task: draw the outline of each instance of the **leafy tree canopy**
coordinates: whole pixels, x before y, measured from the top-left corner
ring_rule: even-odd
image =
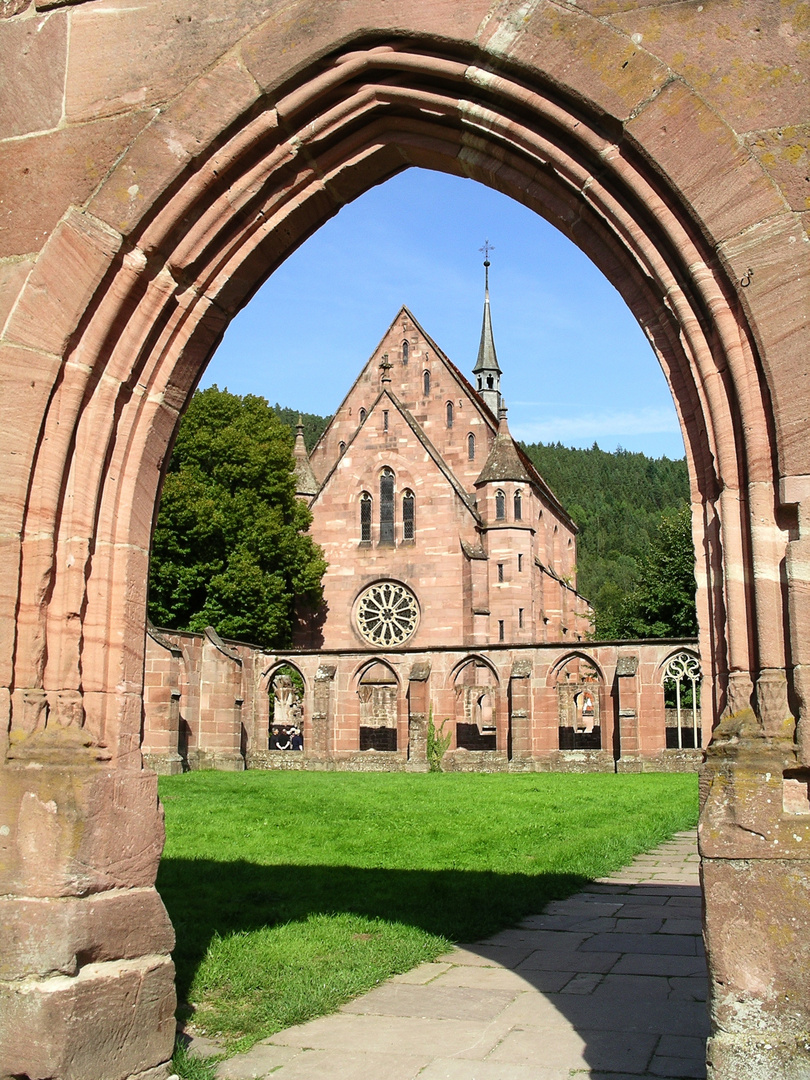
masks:
[[[314,610],[323,598],[321,582],[326,566],[321,551],[306,532],[312,520],[308,508],[295,495],[291,433],[261,396],[239,396],[213,386],[195,394],[183,418],[166,477],[153,541],[150,572],[149,616],[156,625],[199,632],[210,624],[224,637],[246,640],[269,649],[291,645],[297,606]]]
[[[597,612],[594,626],[595,636],[603,639],[620,638],[688,637],[697,635],[695,600],[694,550],[692,542],[690,509],[686,506],[680,510],[665,512],[641,564],[638,581],[633,589],[612,606],[605,605]]]

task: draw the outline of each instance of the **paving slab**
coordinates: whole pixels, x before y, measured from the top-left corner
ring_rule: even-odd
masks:
[[[700,925],[701,903],[695,833],[676,836],[615,875],[590,884],[576,896],[549,904],[544,911],[482,942],[463,945],[362,995],[332,1015],[280,1032],[250,1050],[219,1064],[219,1080],[424,1080],[640,1080],[656,1077],[704,1078],[707,980]]]

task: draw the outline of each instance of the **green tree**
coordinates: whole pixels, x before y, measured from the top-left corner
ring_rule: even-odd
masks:
[[[195,394],[180,427],[165,481],[153,542],[150,571],[149,616],[159,627],[200,631],[210,624],[223,636],[242,639],[272,649],[290,645],[297,609],[314,610],[322,600],[321,582],[326,566],[321,551],[306,532],[312,520],[308,508],[295,495],[291,434],[262,397],[250,395],[241,398],[215,386]]]
[[[697,635],[695,599],[694,551],[691,530],[691,516],[688,506],[678,511],[665,513],[642,561],[637,585],[623,598],[615,595],[596,608],[595,636],[604,639],[615,638],[688,637]]]

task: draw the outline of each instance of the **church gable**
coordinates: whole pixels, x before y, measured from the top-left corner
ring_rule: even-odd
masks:
[[[418,626],[412,632],[414,645],[440,644],[464,622],[463,595],[459,585],[464,557],[461,540],[469,546],[477,542],[479,520],[472,497],[466,493],[409,414],[387,390],[372,405],[364,421],[327,477],[313,503],[312,536],[322,547],[329,566],[323,585],[329,614],[325,643],[331,648],[362,645],[363,623],[356,610],[367,590],[379,582],[394,582],[414,598],[419,611]]]
[[[470,491],[495,438],[496,422],[471,385],[425,332],[407,309],[403,307],[372,354],[311,455],[312,468],[320,483],[363,423],[381,390],[386,386],[410,413],[465,488]]]

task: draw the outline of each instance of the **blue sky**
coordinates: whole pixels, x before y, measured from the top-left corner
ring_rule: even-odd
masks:
[[[480,334],[484,281],[480,249],[486,238],[492,243],[490,286],[493,326],[511,432],[523,440],[643,451],[652,456],[683,457],[683,443],[671,397],[651,347],[620,296],[594,265],[557,230],[520,204],[473,181],[411,168],[347,206],[287,259],[231,324],[200,385],[216,384],[238,394],[257,393],[274,403],[325,415],[333,413],[402,304],[406,304],[429,335],[468,376],[475,362]]]

